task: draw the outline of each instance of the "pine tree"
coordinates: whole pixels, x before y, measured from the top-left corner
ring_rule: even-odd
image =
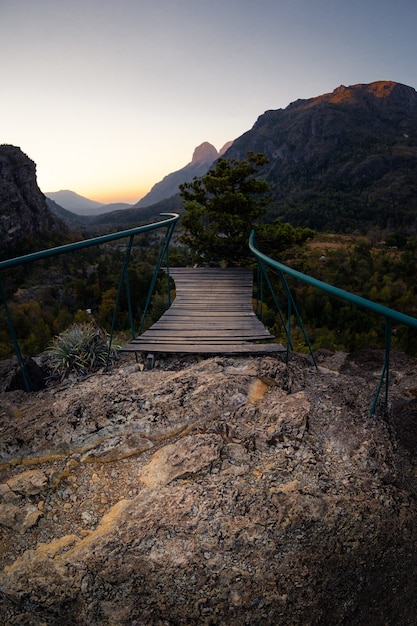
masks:
[[[250,257],[248,242],[251,230],[264,214],[269,200],[269,182],[256,178],[259,168],[268,163],[268,158],[261,153],[249,152],[246,159],[241,161],[234,159],[227,160],[222,157],[202,178],[194,178],[193,182],[180,184],[180,194],[184,204],[185,212],[182,222],[185,231],[180,240],[190,247],[194,262],[201,265],[224,264],[229,266],[246,264]]]

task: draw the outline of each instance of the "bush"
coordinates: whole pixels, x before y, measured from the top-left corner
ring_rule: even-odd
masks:
[[[93,323],[75,323],[65,331],[55,337],[46,353],[46,365],[54,376],[64,379],[71,374],[82,375],[96,371],[102,367],[106,366],[108,362],[113,363],[118,357],[117,349],[112,347],[109,354],[109,338],[106,332]]]

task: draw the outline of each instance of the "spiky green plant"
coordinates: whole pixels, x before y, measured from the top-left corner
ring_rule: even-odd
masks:
[[[93,372],[110,363],[114,363],[118,357],[117,349],[113,347],[109,350],[109,337],[105,331],[93,323],[76,323],[55,337],[48,348],[46,355],[46,364],[50,370],[53,377],[65,378],[71,374],[82,375]]]

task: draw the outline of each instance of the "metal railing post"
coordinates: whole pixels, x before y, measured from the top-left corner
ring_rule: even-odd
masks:
[[[35,262],[39,260],[85,248],[99,245],[120,239],[130,237],[120,278],[115,308],[112,321],[107,362],[108,363],[115,324],[115,318],[120,298],[121,287],[124,280],[128,283],[127,271],[133,239],[135,235],[167,227],[167,230],[163,245],[164,255],[168,247],[175,226],[179,219],[179,215],[175,213],[160,213],[161,216],[167,218],[160,221],[117,232],[56,247],[5,260],[0,262],[0,270]],[[7,302],[5,292],[0,280],[0,289],[9,331],[27,392],[31,390],[30,380],[26,370]],[[134,326],[129,287],[127,284],[127,291],[129,315],[131,330],[134,337]],[[161,254],[157,262],[161,263]]]
[[[18,342],[14,326],[8,305],[6,295],[1,278],[0,279],[0,293],[3,303],[6,315],[7,323],[10,335],[18,362],[19,366],[22,376],[26,391],[29,392],[32,390],[32,386],[29,375],[25,366]]]
[[[391,338],[391,321],[389,318],[385,318],[385,355],[383,367],[379,382],[370,411],[370,416],[374,415],[376,409],[377,403],[384,381],[385,379],[385,406],[389,405],[388,404],[389,382],[390,354]]]
[[[254,243],[254,231],[252,231],[249,240],[249,249],[259,263],[263,263],[273,268],[279,272],[287,274],[303,282],[332,295],[345,300],[357,306],[368,310],[373,313],[384,317],[386,321],[385,342],[385,357],[384,364],[380,380],[375,397],[370,410],[370,415],[374,414],[377,402],[384,381],[385,379],[385,404],[388,404],[389,382],[390,347],[391,343],[391,327],[392,321],[405,325],[417,330],[417,319],[413,317],[382,305],[376,303],[360,296],[356,295],[302,273],[274,260],[261,252],[257,249]],[[291,309],[289,303],[289,319],[291,314]],[[289,291],[287,296],[293,301]],[[288,333],[291,330],[289,322],[288,327]],[[301,317],[297,316],[297,320],[301,321]]]
[[[121,291],[124,282],[126,278],[132,245],[133,243],[134,235],[131,235],[128,244],[126,248],[124,260],[121,271],[119,281],[114,310],[112,320],[109,341],[107,357],[106,367],[108,367],[110,360],[111,349],[118,310],[119,306]],[[130,294],[130,290],[127,295],[128,299],[128,304],[129,316],[131,311]],[[128,281],[125,282],[128,284]]]
[[[261,275],[265,280],[269,288],[271,295],[273,299],[274,305],[279,315],[281,323],[286,333],[287,339],[288,341],[288,334],[286,324],[282,312],[281,308],[278,301],[274,290],[269,276],[267,272],[264,264],[260,261],[258,264],[258,270],[261,274]],[[291,350],[292,348],[291,339],[289,337],[289,344]]]
[[[155,289],[156,283],[162,264],[163,259],[166,253],[173,231],[173,227],[168,227],[167,231],[163,240],[155,267],[148,293],[139,327],[138,335],[140,335],[142,331],[144,322],[150,305],[151,299]]]

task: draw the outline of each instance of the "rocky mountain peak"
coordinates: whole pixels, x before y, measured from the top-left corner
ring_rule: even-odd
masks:
[[[392,105],[398,102],[402,103],[406,100],[413,101],[417,106],[417,92],[411,87],[391,81],[378,81],[368,84],[357,84],[348,87],[341,85],[332,92],[311,99],[307,101],[310,106],[315,106],[320,103],[324,102],[336,104],[349,103],[358,105],[363,102],[371,102],[373,106],[379,106],[388,104]]]
[[[196,147],[194,151],[192,159],[191,164],[195,165],[199,164],[208,163],[211,165],[218,156],[218,153],[215,147],[211,144],[207,142],[203,142],[203,143]]]
[[[226,142],[223,147],[219,150],[219,155],[220,157],[223,156],[228,149],[232,146],[233,142],[233,140]]]
[[[159,182],[154,185],[149,193],[136,204],[135,207],[147,207],[172,197],[179,193],[179,185],[186,182],[191,182],[194,177],[201,177],[207,172],[216,159],[220,157],[233,142],[230,142],[225,145],[220,153],[216,149],[213,145],[208,142],[204,142],[195,148],[191,161],[181,169],[167,175]]]
[[[379,98],[385,98],[390,96],[398,83],[390,81],[378,81],[370,84],[358,84],[346,87],[345,85],[341,85],[335,89],[330,94],[326,94],[320,97],[320,99],[325,99],[331,102],[340,102],[344,100],[353,100],[359,96],[364,96],[368,95]]]

